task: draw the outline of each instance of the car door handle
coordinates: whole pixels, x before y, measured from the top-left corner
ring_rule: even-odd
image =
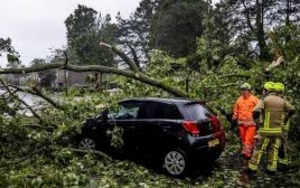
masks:
[[[162,130],[165,132],[171,130],[172,126],[166,126],[162,127]]]
[[[132,130],[136,129],[135,128],[135,126],[127,126],[127,129]]]

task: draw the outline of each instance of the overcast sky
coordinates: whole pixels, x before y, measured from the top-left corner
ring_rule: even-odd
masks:
[[[12,40],[12,44],[19,53],[20,52],[22,64],[28,65],[34,58],[46,58],[47,55],[50,55],[50,48],[60,48],[66,44],[66,29],[64,23],[65,19],[76,9],[78,4],[82,4],[92,8],[104,15],[105,14],[110,13],[113,18],[117,15],[117,12],[121,12],[122,17],[128,18],[138,5],[141,0],[0,0],[0,37],[5,38],[10,37]],[[0,66],[3,67],[7,65],[5,57],[0,57]]]

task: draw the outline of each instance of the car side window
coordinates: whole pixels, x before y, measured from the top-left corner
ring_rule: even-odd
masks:
[[[136,119],[141,105],[141,103],[135,102],[128,102],[120,104],[118,111],[115,115],[114,114],[115,119],[123,120],[124,119]]]
[[[157,103],[155,102],[145,102],[142,106],[139,113],[138,118],[143,119],[152,119],[157,118],[156,115]]]
[[[157,102],[147,102],[141,108],[138,118],[145,119],[182,119],[183,117],[180,113],[178,109],[175,105]]]
[[[163,119],[183,119],[183,117],[179,111],[176,105],[170,104],[162,103],[158,105],[157,113],[158,118]]]

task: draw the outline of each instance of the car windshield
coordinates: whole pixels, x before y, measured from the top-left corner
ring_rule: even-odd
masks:
[[[185,106],[188,114],[191,119],[191,120],[198,121],[200,120],[201,121],[208,119],[210,115],[210,113],[205,107],[200,104],[189,104]]]

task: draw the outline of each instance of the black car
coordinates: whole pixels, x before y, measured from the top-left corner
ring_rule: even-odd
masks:
[[[117,109],[110,111],[106,110],[97,117],[89,119],[83,122],[82,135],[79,144],[80,147],[92,149],[100,149],[110,145],[111,135],[110,133],[114,126],[122,127],[123,131],[122,138],[124,142],[124,148],[134,151],[144,152],[161,157],[161,161],[163,162],[163,166],[170,175],[177,176],[183,175],[188,169],[201,160],[208,159],[213,162],[219,157],[225,146],[225,135],[221,124],[216,116],[203,102],[183,99],[155,98],[136,98],[124,100],[118,103]]]

